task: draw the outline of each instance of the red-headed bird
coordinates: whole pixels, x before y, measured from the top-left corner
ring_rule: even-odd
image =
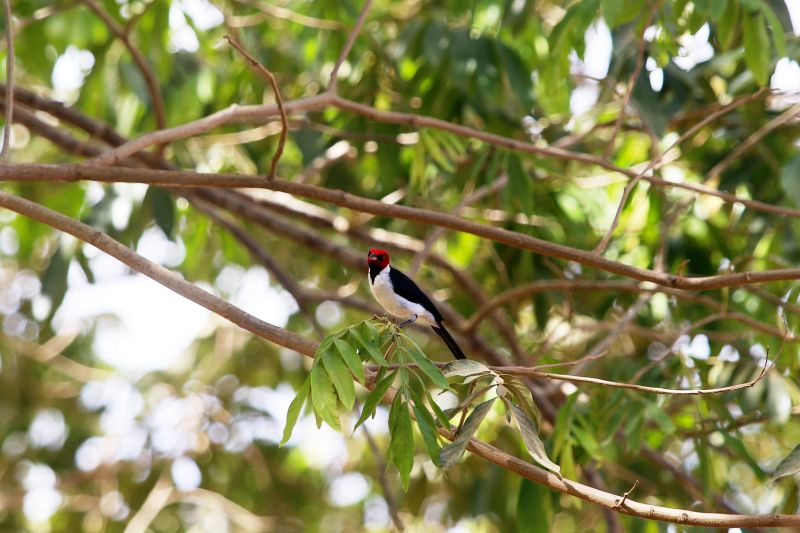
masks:
[[[457,359],[466,359],[464,353],[443,324],[444,318],[434,304],[416,284],[407,276],[398,270],[391,267],[389,255],[385,250],[373,248],[368,251],[368,276],[371,290],[376,300],[390,314],[406,321],[400,327],[413,322],[429,325],[439,335],[450,350]]]

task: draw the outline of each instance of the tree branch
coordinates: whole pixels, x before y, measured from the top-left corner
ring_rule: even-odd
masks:
[[[13,121],[14,84],[15,64],[14,37],[12,27],[12,14],[10,4],[10,0],[3,0],[3,4],[5,17],[7,52],[6,67],[6,76],[5,99],[8,104],[5,109],[5,123],[3,133],[3,141],[2,150],[0,150],[0,156],[6,163],[10,162],[10,155],[11,133]]]
[[[142,257],[105,234],[71,218],[29,201],[0,191],[0,202],[1,206],[70,234],[77,238],[94,246],[118,259],[133,269],[157,281],[168,288],[253,333],[265,339],[310,357],[315,353],[318,344],[281,328],[266,323],[186,281],[179,275]],[[555,490],[595,503],[609,509],[644,518],[674,522],[679,524],[718,527],[759,527],[800,526],[800,516],[775,514],[765,515],[746,515],[705,513],[655,506],[628,500],[624,508],[616,508],[621,497],[576,482],[564,479],[524,461],[511,456],[488,444],[472,439],[467,448],[485,459],[510,471]],[[152,512],[145,512],[146,508],[154,508],[156,504],[148,504],[149,498],[135,517],[142,516],[135,524],[149,524]],[[157,483],[160,492],[164,488]]]
[[[661,0],[654,0],[652,4],[650,12],[639,36],[639,45],[637,50],[635,67],[629,78],[619,114],[612,128],[610,138],[603,154],[607,159],[612,153],[619,129],[624,121],[626,110],[628,106],[637,80],[644,66],[644,58],[647,45],[647,41],[644,35],[648,27],[651,26],[661,4]]]
[[[754,145],[767,135],[779,127],[791,121],[800,115],[800,104],[797,104],[764,125],[738,145],[710,170],[705,179],[704,183],[716,184],[721,175],[733,162],[737,160]]]
[[[313,356],[316,350],[317,343],[263,321],[247,313],[235,306],[188,282],[180,275],[158,264],[148,260],[112,238],[88,225],[61,214],[28,200],[0,191],[0,206],[58,229],[94,246],[119,260],[134,270],[143,274],[177,293],[258,336],[306,355]]]
[[[266,119],[280,113],[277,105],[261,105],[243,106],[234,104],[225,109],[191,122],[176,127],[158,130],[128,141],[114,149],[108,151],[89,162],[98,165],[113,165],[122,160],[155,144],[165,144],[173,141],[207,132],[217,127],[231,123],[242,122],[262,122]],[[332,99],[331,95],[323,93],[318,95],[291,101],[285,103],[284,108],[287,115],[300,111],[313,111],[322,109],[328,105]]]
[[[476,223],[453,215],[418,208],[388,204],[351,194],[341,190],[330,189],[278,179],[266,182],[260,177],[238,174],[207,174],[184,171],[172,171],[118,167],[112,169],[83,165],[14,164],[0,167],[0,181],[81,181],[145,183],[173,187],[262,188],[279,191],[375,215],[402,219],[425,224],[431,224],[471,234],[513,247],[560,259],[569,260],[622,276],[671,288],[696,291],[748,285],[767,282],[800,279],[800,269],[792,268],[730,273],[708,276],[686,277],[681,274],[668,274],[625,264],[602,257],[590,252],[536,238],[526,234]]]
[[[346,42],[331,72],[328,85],[327,92],[332,94],[336,94],[337,90],[339,70],[349,54],[360,32],[372,3],[372,0],[365,0],[364,5],[355,24],[349,34]]]
[[[84,4],[100,18],[118,39],[120,39],[131,55],[142,75],[146,83],[155,115],[155,119],[156,125],[159,130],[166,128],[166,114],[163,99],[158,81],[155,75],[138,47],[134,46],[124,28],[109,14],[93,0],[83,0]]]
[[[321,338],[325,336],[325,331],[316,319],[313,310],[309,308],[309,299],[302,288],[265,249],[261,246],[242,228],[216,212],[202,200],[196,197],[190,196],[193,206],[229,232],[246,248],[253,258],[264,266],[277,281],[296,301],[300,311]]]
[[[769,359],[765,359],[765,363],[757,377],[747,382],[723,387],[704,389],[697,388],[691,389],[675,389],[640,385],[632,383],[616,382],[593,377],[563,374],[557,374],[538,371],[531,368],[514,366],[492,367],[493,370],[511,375],[525,376],[576,383],[585,383],[649,393],[679,396],[715,395],[751,387],[760,381],[766,373],[774,364]]]
[[[280,90],[275,77],[269,69],[259,62],[251,55],[235,40],[230,35],[225,35],[225,39],[246,59],[252,68],[269,82],[273,90],[280,115],[282,127],[278,145],[271,161],[271,167],[268,176],[270,180],[275,178],[277,171],[277,166],[284,149],[285,144],[288,131],[288,122]]]

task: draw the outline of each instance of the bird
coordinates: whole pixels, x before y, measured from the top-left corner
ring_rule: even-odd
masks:
[[[367,262],[368,268],[368,278],[372,294],[380,305],[390,314],[405,321],[398,326],[402,327],[413,322],[426,325],[430,325],[433,330],[443,341],[457,359],[466,359],[465,354],[443,324],[444,318],[430,298],[406,275],[390,265],[390,258],[387,251],[372,247],[368,252]]]

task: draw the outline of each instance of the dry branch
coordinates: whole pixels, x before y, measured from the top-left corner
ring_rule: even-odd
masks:
[[[276,100],[281,120],[282,127],[278,145],[272,159],[268,179],[274,179],[277,173],[277,166],[281,156],[283,153],[288,131],[288,122],[286,112],[280,90],[275,77],[272,72],[259,62],[250,54],[235,40],[230,36],[226,35],[225,38],[248,62],[250,66],[270,83],[274,93]]]

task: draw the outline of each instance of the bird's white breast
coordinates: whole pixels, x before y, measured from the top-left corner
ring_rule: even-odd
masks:
[[[410,301],[396,294],[393,288],[389,274],[391,266],[387,266],[376,275],[374,279],[369,278],[371,291],[378,302],[389,314],[402,319],[408,319],[417,314],[417,322],[430,325],[435,325],[436,323],[432,314],[419,304]]]

